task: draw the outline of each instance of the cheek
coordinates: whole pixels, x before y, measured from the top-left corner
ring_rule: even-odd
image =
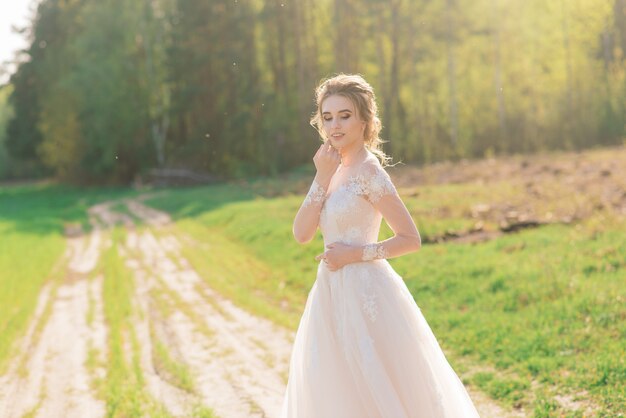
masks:
[[[365,124],[362,123],[357,121],[355,121],[351,124],[350,129],[351,131],[358,134],[362,134],[363,133],[365,128]]]

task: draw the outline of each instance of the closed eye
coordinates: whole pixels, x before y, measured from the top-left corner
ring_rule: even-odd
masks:
[[[350,118],[352,116],[349,114],[344,114],[346,115],[342,115],[341,118],[342,120],[346,120]],[[332,121],[333,118],[332,117],[330,118],[324,118],[324,121],[328,122]]]

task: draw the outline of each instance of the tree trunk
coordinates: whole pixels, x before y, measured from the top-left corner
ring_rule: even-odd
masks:
[[[389,102],[391,106],[388,110],[386,122],[388,126],[387,134],[389,141],[386,146],[386,152],[391,154],[395,147],[393,142],[394,136],[398,137],[396,130],[396,126],[395,122],[399,121],[401,126],[404,118],[404,110],[400,101],[399,86],[399,31],[400,27],[399,16],[399,12],[400,0],[394,0],[391,5],[391,22],[392,28],[391,35],[392,49],[390,75]]]
[[[503,148],[505,148],[508,142],[508,138],[506,122],[506,109],[503,89],[502,74],[501,49],[501,36],[500,15],[496,0],[492,0],[492,6],[494,19],[493,20],[493,32],[492,30],[494,47],[494,83],[498,108],[499,135],[500,133],[499,141]],[[498,149],[497,143],[495,147],[495,149]],[[504,152],[509,150],[500,150]]]
[[[614,7],[613,6],[614,23],[617,37],[617,41],[620,47],[622,54],[621,53],[622,60],[626,61],[626,0],[615,0]]]
[[[358,20],[353,17],[356,12],[351,0],[334,0],[334,22],[336,30],[334,41],[335,47],[335,56],[336,68],[338,72],[342,72],[351,73],[358,72],[358,47],[359,43],[354,41],[359,40]]]
[[[453,49],[453,45],[455,38],[453,24],[454,0],[447,0],[446,4],[447,28],[447,68],[448,82],[449,102],[450,122],[449,131],[452,147],[455,152],[458,142],[459,123],[458,118],[458,104],[456,92],[456,66],[455,57]]]
[[[156,159],[159,167],[163,167],[165,160],[165,155],[164,146],[169,126],[169,118],[167,106],[167,100],[168,93],[166,87],[156,75],[153,53],[156,45],[162,45],[162,25],[159,23],[155,25],[154,18],[153,2],[149,0],[144,0],[144,7],[145,11],[142,28],[142,34],[145,52],[146,69],[149,95],[149,113],[150,119],[152,140],[155,146]]]
[[[572,125],[574,121],[574,98],[573,81],[570,43],[568,21],[566,11],[566,0],[561,0],[562,17],[563,46],[565,54],[566,86],[566,117],[564,123],[565,133],[565,145],[570,147],[573,146],[577,149],[576,140],[572,144],[574,132]]]

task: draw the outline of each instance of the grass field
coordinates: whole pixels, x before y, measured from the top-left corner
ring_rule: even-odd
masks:
[[[449,242],[424,246],[418,253],[391,260],[391,264],[402,275],[454,366],[464,374],[466,380],[508,406],[522,408],[536,417],[567,416],[619,416],[626,408],[626,226],[625,218],[611,211],[599,209],[583,219],[567,224],[555,223],[502,236],[474,245]],[[297,178],[277,185],[251,183],[241,187],[219,186],[174,191],[148,202],[173,214],[177,220],[174,228],[185,243],[185,255],[199,272],[219,291],[258,314],[295,329],[318,266],[313,257],[321,252],[323,245],[320,234],[309,246],[298,246],[291,234],[291,224],[303,195],[292,195]],[[493,189],[470,184],[425,185],[415,197],[413,190],[400,189],[426,243],[450,231],[465,231],[477,221],[467,215],[468,209],[491,196],[501,200],[522,199],[517,183],[502,180]],[[536,206],[558,213],[569,202],[539,199]],[[392,236],[389,228],[383,223],[380,239]]]
[[[413,181],[409,174],[394,176],[399,191],[416,222],[425,244],[419,252],[389,261],[397,272],[403,277],[452,364],[467,383],[481,390],[503,405],[535,417],[622,417],[626,408],[626,216],[620,213],[621,173],[593,176],[581,169],[580,181],[549,176],[500,176],[495,168],[487,184],[475,181],[465,166],[464,182]],[[312,176],[306,171],[278,179],[162,191],[145,203],[173,214],[174,223],[154,233],[173,234],[181,244],[181,254],[211,287],[253,313],[295,330],[317,270],[316,256],[324,247],[319,233],[310,245],[298,245],[292,237],[291,224]],[[97,202],[137,195],[133,190],[115,189],[86,191],[51,185],[0,187],[0,376],[11,358],[13,344],[25,333],[44,282],[58,279],[58,265],[65,248],[64,228],[73,223],[88,229],[87,209]],[[125,237],[123,229],[111,233],[112,246],[103,253],[97,272],[116,279],[103,282],[104,312],[109,329],[107,379],[96,384],[111,416],[139,416],[148,409],[156,416],[168,416],[157,403],[139,407],[147,399],[136,360],[125,358],[119,352],[123,340],[136,352],[132,329],[125,326],[133,308],[129,296],[134,291],[131,273],[122,265],[117,249]],[[499,211],[512,209],[538,219],[569,219],[511,233],[495,234],[502,222]],[[186,370],[158,343],[153,354],[183,388],[190,386]],[[441,237],[470,236],[477,228],[488,234],[485,242],[464,243],[455,239],[441,241]],[[587,160],[599,165],[615,161],[616,153],[588,153]],[[551,167],[557,167],[570,156],[551,157]],[[383,221],[380,240],[393,234]],[[477,216],[475,208],[489,205],[489,214]],[[586,189],[586,193],[571,194],[567,188]],[[123,203],[116,210],[129,212]],[[198,415],[211,415],[207,409]]]
[[[555,416],[562,408],[554,398],[559,395],[573,404],[580,397],[584,405],[590,398],[606,415],[626,407],[623,383],[626,379],[626,311],[624,307],[626,256],[626,221],[599,216],[573,226],[552,225],[503,237],[478,245],[448,244],[425,245],[419,253],[390,262],[403,277],[447,353],[459,368],[471,371],[469,381],[499,400],[513,405],[531,407],[537,416]],[[301,247],[291,238],[291,222],[301,198],[259,199],[225,205],[190,217],[182,215],[176,226],[180,233],[191,238],[185,247],[185,255],[210,283],[233,300],[284,325],[296,327],[308,291],[314,279],[317,264],[313,259],[323,246],[320,236],[310,245]],[[220,189],[216,187],[177,192],[152,204],[172,210],[172,201],[180,206],[180,215],[204,202],[220,198]]]

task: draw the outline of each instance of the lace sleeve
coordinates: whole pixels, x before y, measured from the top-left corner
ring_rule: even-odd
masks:
[[[377,203],[384,195],[399,195],[389,175],[381,166],[375,165],[369,165],[365,170],[365,194],[370,202]]]
[[[386,249],[382,243],[374,243],[370,244],[363,245],[361,260],[365,261],[369,261],[377,259],[385,259],[389,257],[389,255]]]
[[[316,231],[318,227],[321,213],[326,197],[326,190],[323,185],[316,178],[312,182],[310,188],[301,205],[294,219],[293,226],[293,234],[295,238],[299,243],[304,244],[310,241],[314,238]]]
[[[314,180],[311,185],[309,190],[301,207],[306,207],[310,205],[315,202],[322,202],[325,198],[326,194],[326,190]]]
[[[366,261],[392,258],[418,250],[421,246],[421,238],[411,215],[401,199],[387,172],[379,164],[368,164],[363,174],[362,192],[376,209],[380,212],[387,223],[394,232],[394,236],[384,241],[365,244],[362,247],[361,260]]]

